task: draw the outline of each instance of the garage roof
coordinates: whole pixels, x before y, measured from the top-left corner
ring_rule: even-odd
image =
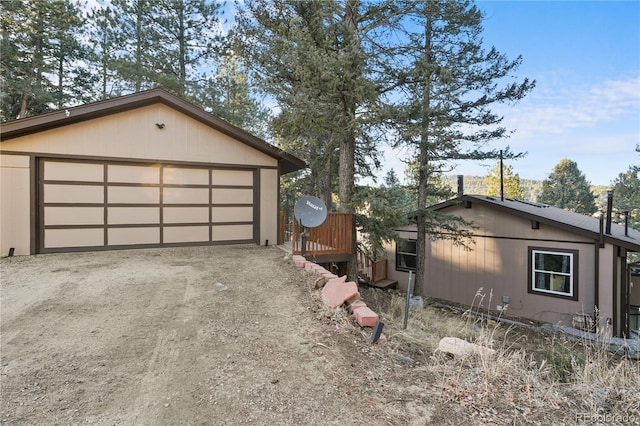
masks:
[[[96,118],[126,111],[158,103],[166,105],[206,125],[279,160],[281,174],[285,174],[305,168],[307,164],[302,160],[229,123],[162,89],[152,89],[102,101],[70,108],[36,116],[3,123],[0,127],[0,142],[22,136],[68,125]]]

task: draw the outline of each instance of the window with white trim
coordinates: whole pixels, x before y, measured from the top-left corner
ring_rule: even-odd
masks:
[[[396,245],[396,271],[416,271],[417,259],[417,251],[416,240],[400,240]]]
[[[546,294],[552,296],[564,297],[577,300],[577,262],[578,252],[573,250],[561,250],[538,248],[529,247],[529,263],[530,267],[529,286],[529,292],[534,293]]]

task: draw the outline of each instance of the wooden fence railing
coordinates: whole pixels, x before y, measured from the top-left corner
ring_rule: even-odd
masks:
[[[358,270],[358,275],[364,279],[367,283],[374,283],[382,280],[387,279],[388,269],[387,271],[388,264],[386,259],[378,261],[373,261],[366,253],[359,249],[357,254]]]
[[[306,228],[307,235],[305,238],[305,255],[350,254],[351,250],[353,215],[342,213],[328,213],[327,217],[324,223],[317,227],[313,228]],[[292,228],[292,250],[293,254],[302,254],[302,248],[300,245],[300,225],[294,220]]]

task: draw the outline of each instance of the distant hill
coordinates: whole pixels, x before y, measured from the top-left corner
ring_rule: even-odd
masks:
[[[471,194],[484,195],[487,191],[487,186],[483,184],[484,176],[464,176],[464,194]],[[525,191],[525,199],[527,200],[536,202],[539,195],[542,189],[542,180],[521,179],[521,184]],[[606,205],[606,191],[611,187],[604,186],[592,185],[590,188],[595,197],[596,205],[600,207],[601,206]],[[444,179],[451,187],[455,193],[457,190],[457,175],[446,175]]]

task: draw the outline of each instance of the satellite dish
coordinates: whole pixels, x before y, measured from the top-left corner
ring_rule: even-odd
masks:
[[[303,196],[296,204],[294,208],[294,214],[296,218],[303,226],[311,228],[321,225],[325,220],[327,216],[327,209],[323,201],[316,197],[310,196]]]

